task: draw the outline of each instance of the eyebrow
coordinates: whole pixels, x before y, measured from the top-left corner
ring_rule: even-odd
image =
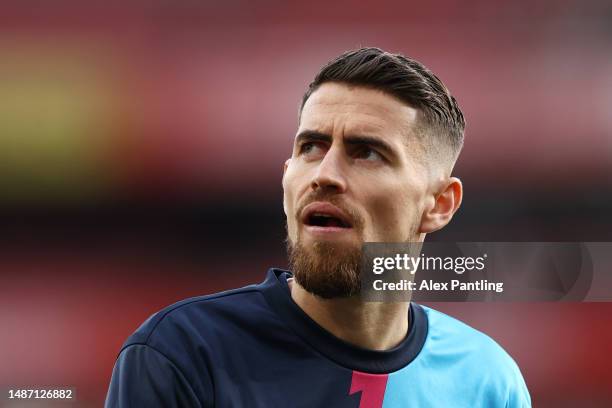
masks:
[[[366,135],[348,135],[343,138],[343,142],[346,144],[356,146],[361,145],[365,145],[377,148],[389,155],[395,157],[397,154],[391,145],[377,137]],[[311,130],[304,130],[297,135],[295,139],[295,144],[298,144],[311,141],[317,141],[331,143],[333,138],[327,134]]]

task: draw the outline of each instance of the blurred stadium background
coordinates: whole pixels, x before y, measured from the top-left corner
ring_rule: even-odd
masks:
[[[189,1],[148,0],[98,3],[61,0],[50,2],[1,0],[0,23],[0,387],[76,386],[79,407],[101,406],[117,351],[127,336],[152,312],[179,299],[261,281],[268,266],[285,266],[281,183],[282,163],[290,152],[299,98],[320,65],[345,50],[363,46],[377,46],[417,58],[438,74],[453,91],[467,116],[466,146],[455,171],[465,184],[465,203],[451,226],[429,238],[437,240],[488,241],[612,241],[612,51],[612,9],[610,2],[569,0],[551,1],[409,3],[393,0],[373,2]],[[555,304],[438,304],[431,305],[467,322],[498,340],[520,364],[536,407],[610,406],[612,399],[612,303]]]

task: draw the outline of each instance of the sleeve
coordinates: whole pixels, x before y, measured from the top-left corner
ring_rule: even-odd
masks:
[[[531,398],[526,384],[522,375],[518,372],[516,381],[515,385],[509,394],[507,401],[505,405],[506,408],[532,408]]]
[[[160,352],[150,346],[142,344],[134,344],[123,349],[118,358],[114,367],[110,384],[105,403],[105,408],[120,408],[143,407],[155,408],[160,407],[202,407],[202,405],[188,382],[177,366]]]

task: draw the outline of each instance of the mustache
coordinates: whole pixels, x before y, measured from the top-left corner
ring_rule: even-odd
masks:
[[[301,216],[305,207],[310,204],[317,201],[322,202],[327,202],[337,207],[346,214],[353,228],[359,230],[363,230],[364,221],[363,217],[359,213],[359,212],[347,205],[339,195],[323,190],[311,191],[304,199],[302,203],[298,206],[295,216],[297,220],[300,220]]]

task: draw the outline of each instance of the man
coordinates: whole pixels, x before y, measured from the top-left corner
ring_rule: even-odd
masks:
[[[272,268],[263,283],[213,295],[184,300],[152,316],[127,340],[116,362],[106,403],[110,407],[530,407],[530,396],[515,362],[491,338],[437,311],[409,302],[383,303],[361,302],[359,268],[363,242],[422,242],[427,234],[447,225],[463,199],[461,180],[450,176],[463,142],[464,118],[454,98],[438,78],[417,61],[371,47],[345,53],[322,68],[304,95],[292,156],[285,162],[283,183],[289,257],[293,273]]]

